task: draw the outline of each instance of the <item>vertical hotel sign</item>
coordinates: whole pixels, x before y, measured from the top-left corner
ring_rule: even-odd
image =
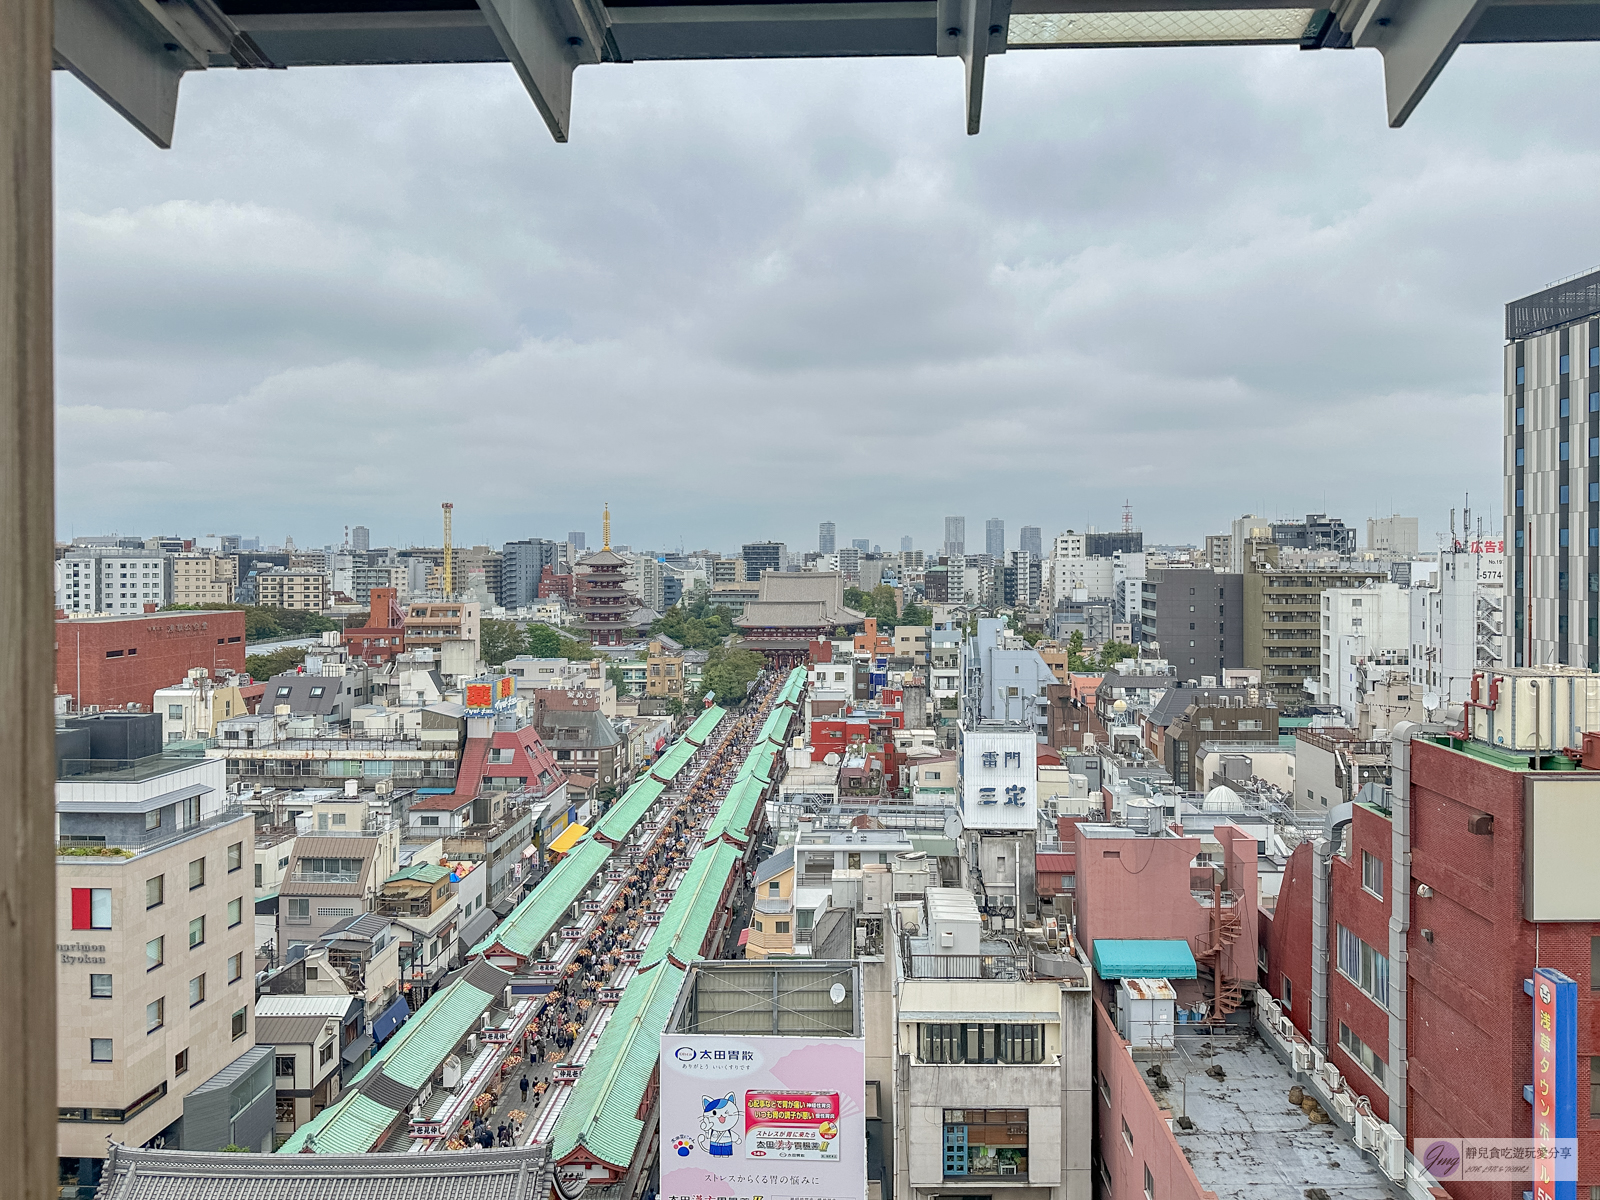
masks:
[[[1550,968],[1538,968],[1533,975],[1533,1135],[1534,1145],[1532,1200],[1577,1200],[1574,1172],[1557,1170],[1557,1155],[1564,1139],[1576,1139],[1577,1109],[1576,984],[1569,976]]]

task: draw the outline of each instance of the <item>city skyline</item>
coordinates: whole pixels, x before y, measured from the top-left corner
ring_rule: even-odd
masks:
[[[1262,510],[1260,461],[1296,461],[1271,512],[1417,510],[1464,491],[1488,497],[1497,478],[1501,307],[1594,258],[1565,238],[1600,179],[1600,155],[1557,138],[1560,108],[1535,82],[1596,62],[1595,46],[1466,47],[1403,132],[1349,115],[1371,109],[1372,60],[1278,49],[1220,51],[1241,69],[1219,81],[1214,50],[1104,51],[1061,73],[1046,55],[1004,57],[994,103],[1032,113],[963,139],[939,62],[705,64],[689,77],[662,63],[588,79],[584,123],[569,146],[549,145],[511,70],[486,67],[195,75],[176,148],[156,152],[83,87],[58,86],[59,530],[163,526],[205,506],[225,528],[260,523],[261,494],[213,486],[238,444],[270,483],[280,524],[320,543],[338,539],[328,513],[371,505],[362,522],[428,538],[439,499],[455,500],[473,541],[523,536],[533,512],[555,533],[612,502],[635,544],[738,540],[755,527],[798,546],[813,534],[792,517],[795,495],[822,488],[873,526],[939,544],[923,514],[959,495],[972,518],[1111,528],[1127,495],[1153,541],[1194,535],[1236,513]],[[433,489],[372,459],[361,441],[338,435],[375,410],[390,415],[385,444],[403,452],[425,428]],[[589,475],[595,413],[640,443],[667,448],[600,489]],[[798,410],[851,436],[878,471],[781,451]],[[1513,217],[1503,179],[1561,177],[1571,189],[1520,189],[1515,243],[1487,235]],[[392,138],[346,138],[363,113],[392,110],[405,119]],[[698,404],[727,405],[734,419],[692,429],[683,416]],[[653,195],[666,240],[619,197]],[[951,227],[972,230],[932,264],[922,247]],[[731,200],[732,224],[705,219],[707,188]],[[653,100],[664,91],[697,121],[663,122]],[[243,115],[264,153],[233,161]],[[675,470],[690,447],[722,465],[714,473]],[[485,214],[438,230],[440,210]],[[1186,113],[1180,95],[1207,94],[1205,112]]]

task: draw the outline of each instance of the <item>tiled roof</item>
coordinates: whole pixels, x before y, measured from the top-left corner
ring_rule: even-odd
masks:
[[[546,1146],[480,1151],[469,1155],[356,1154],[336,1153],[319,1141],[320,1153],[293,1156],[136,1149],[112,1142],[99,1193],[102,1200],[394,1200],[403,1196],[407,1200],[548,1200],[554,1177]]]
[[[325,1152],[366,1153],[400,1117],[411,1100],[500,995],[512,976],[480,960],[432,997],[383,1046],[338,1101],[294,1133],[279,1153],[295,1154],[313,1136],[318,1149]]]
[[[665,785],[647,776],[631,786],[594,827],[594,831],[614,843],[620,843],[627,836],[664,789]]]
[[[415,801],[410,807],[410,811],[454,811],[470,804],[473,798],[472,794],[434,794]]]
[[[322,1016],[262,1016],[258,1014],[255,1031],[258,1044],[281,1046],[302,1044],[311,1045],[320,1040],[330,1018]]]
[[[611,847],[596,841],[591,833],[578,843],[540,883],[533,892],[519,903],[497,929],[473,947],[470,953],[480,955],[496,944],[524,958],[531,958],[539,944],[564,921],[567,910],[612,854]]]
[[[623,1171],[629,1167],[645,1128],[637,1113],[657,1064],[661,1036],[670,1018],[685,972],[663,962],[628,986],[560,1114],[551,1136],[552,1156],[557,1163],[581,1148],[598,1159]]]
[[[685,964],[699,958],[707,933],[719,910],[729,875],[742,853],[737,847],[724,843],[704,848],[695,856],[668,905],[642,956],[640,968],[663,961],[670,952],[678,962]]]

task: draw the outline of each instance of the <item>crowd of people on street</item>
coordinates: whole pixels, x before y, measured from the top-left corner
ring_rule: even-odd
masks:
[[[752,694],[753,702],[743,715],[735,716],[716,749],[702,748],[694,761],[705,763],[677,804],[673,805],[630,875],[573,955],[530,1028],[527,1044],[530,1068],[538,1074],[569,1057],[580,1039],[603,989],[609,987],[624,964],[623,951],[636,947],[652,900],[661,896],[699,849],[699,835],[718,810],[767,715],[770,701],[783,676],[767,673]],[[536,1100],[543,1096],[548,1081],[540,1077],[531,1086],[526,1075],[520,1081],[525,1103],[530,1087]]]

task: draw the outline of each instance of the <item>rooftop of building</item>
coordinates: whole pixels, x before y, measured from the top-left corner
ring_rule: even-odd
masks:
[[[1371,1159],[1360,1153],[1334,1123],[1315,1124],[1287,1099],[1293,1080],[1287,1067],[1260,1042],[1249,1036],[1236,1039],[1179,1036],[1162,1066],[1171,1087],[1158,1090],[1154,1079],[1145,1071],[1144,1080],[1158,1099],[1192,1122],[1192,1130],[1174,1122],[1173,1134],[1203,1187],[1222,1200],[1255,1200],[1260,1196],[1309,1196],[1309,1184],[1343,1200],[1390,1200],[1390,1183]],[[1220,1077],[1206,1073],[1220,1067]]]
[[[130,1148],[113,1143],[104,1171],[101,1194],[121,1200],[205,1200],[225,1193],[231,1200],[278,1200],[287,1195],[314,1195],[321,1200],[388,1200],[402,1190],[408,1200],[545,1200],[555,1183],[548,1145],[481,1151],[471,1155],[361,1154],[320,1153],[301,1155],[210,1153]]]

